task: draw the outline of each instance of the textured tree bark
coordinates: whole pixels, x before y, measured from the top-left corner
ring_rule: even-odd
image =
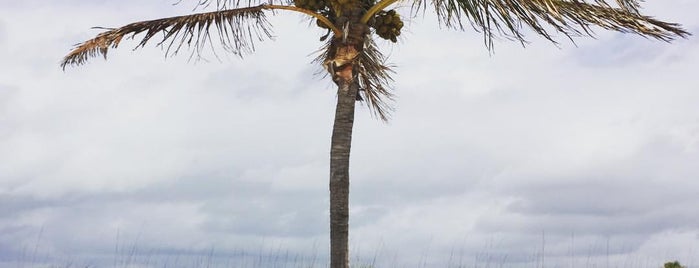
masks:
[[[330,181],[329,185],[330,195],[330,268],[349,268],[349,169],[350,151],[355,108],[359,86],[356,76],[358,70],[354,68],[357,63],[357,57],[362,50],[366,36],[370,33],[367,25],[358,22],[364,11],[360,8],[342,11],[349,17],[338,18],[340,25],[344,25],[345,36],[333,39],[325,65],[334,81],[338,86],[336,111],[331,142]]]
[[[352,77],[352,64],[347,64],[342,71],[337,72],[338,96],[331,143],[330,182],[329,186],[330,192],[330,240],[331,245],[330,260],[330,268],[349,268],[349,165],[351,141],[355,109],[355,104],[358,88],[358,84]],[[349,77],[342,75],[344,73],[349,72]]]

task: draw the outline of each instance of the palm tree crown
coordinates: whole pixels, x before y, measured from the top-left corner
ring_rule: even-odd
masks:
[[[77,45],[62,61],[61,67],[84,64],[89,58],[99,55],[106,57],[109,49],[118,47],[123,38],[143,34],[137,46],[142,47],[158,34],[162,34],[156,45],[164,47],[167,55],[176,55],[184,45],[191,48],[196,55],[212,41],[211,28],[216,30],[216,40],[227,51],[240,56],[254,51],[254,42],[272,38],[271,26],[266,17],[266,11],[277,10],[288,10],[302,13],[316,19],[318,27],[327,28],[333,40],[353,38],[363,43],[357,56],[359,69],[360,95],[357,100],[364,100],[374,114],[386,121],[392,108],[387,101],[392,99],[390,70],[385,63],[385,58],[376,47],[368,30],[380,37],[395,42],[403,26],[400,16],[393,10],[385,10],[399,0],[284,0],[278,4],[261,4],[251,0],[243,8],[241,1],[225,0],[216,0],[216,11],[132,23],[119,28],[108,29],[94,38]],[[526,28],[552,42],[558,43],[553,34],[558,33],[570,38],[583,35],[593,36],[593,27],[623,32],[629,32],[669,42],[676,37],[685,37],[689,35],[679,24],[664,22],[641,14],[639,0],[616,0],[616,7],[604,0],[587,1],[580,0],[415,0],[409,2],[412,14],[432,8],[443,26],[460,30],[467,30],[466,24],[483,34],[486,47],[492,50],[494,37],[501,36],[526,44]],[[329,41],[323,48],[323,53],[315,62],[326,65],[336,49]],[[347,26],[353,19],[366,26],[363,30]],[[211,0],[199,0],[197,6],[208,7],[214,4]],[[327,35],[320,40],[327,40]]]

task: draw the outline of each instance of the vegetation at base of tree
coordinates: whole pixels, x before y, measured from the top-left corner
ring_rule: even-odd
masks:
[[[673,261],[675,262],[668,262],[664,264],[664,268],[686,268],[686,267],[681,265],[678,261]]]

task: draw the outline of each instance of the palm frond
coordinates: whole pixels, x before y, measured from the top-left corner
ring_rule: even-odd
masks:
[[[391,91],[391,84],[393,80],[390,75],[394,71],[385,63],[386,57],[380,52],[373,39],[367,37],[363,51],[359,54],[357,63],[358,69],[357,71],[360,88],[360,94],[363,100],[374,116],[376,116],[384,121],[388,121],[393,108],[394,95]]]
[[[393,81],[390,75],[393,71],[390,66],[386,64],[386,57],[381,53],[373,39],[368,36],[365,40],[364,47],[357,57],[355,63],[356,71],[357,75],[356,79],[359,84],[358,100],[366,104],[373,116],[375,116],[386,122],[390,119],[390,114],[394,110],[392,105],[394,100],[394,96],[391,85]],[[317,52],[318,54],[312,62],[322,66],[328,59],[331,54],[333,37],[330,37],[328,41]],[[328,76],[327,70],[321,69],[316,74],[324,77]]]
[[[135,48],[143,47],[160,32],[163,36],[158,45],[166,48],[166,56],[175,55],[185,45],[194,48],[194,52],[198,53],[205,48],[207,42],[212,42],[210,32],[212,25],[216,28],[219,40],[224,49],[237,55],[241,56],[254,50],[254,42],[272,38],[271,27],[264,14],[265,5],[260,6],[234,9],[180,16],[133,23],[101,33],[92,39],[77,45],[62,61],[61,66],[64,70],[67,65],[78,65],[83,64],[90,58],[100,55],[106,58],[109,48],[117,48],[124,37],[135,38],[136,34],[144,33],[143,37]]]
[[[238,7],[241,1],[237,0],[233,1],[234,0],[215,0],[215,4],[216,4],[217,10],[224,10]],[[199,2],[196,4],[198,8],[199,7],[207,8],[213,4],[214,2],[213,0],[196,0]],[[252,0],[248,0],[248,6],[252,5]]]
[[[576,36],[584,34],[592,36],[592,27],[596,26],[609,30],[635,33],[645,37],[655,38],[664,41],[670,41],[677,37],[685,37],[689,35],[679,24],[660,21],[648,16],[639,14],[640,0],[616,0],[618,7],[613,7],[605,0],[594,0],[594,4],[584,0],[431,0],[441,23],[449,27],[463,30],[466,21],[483,34],[487,48],[492,49],[494,35],[497,34],[525,42],[523,29],[526,25],[537,34],[555,43],[555,36],[548,32],[552,29],[568,37]],[[414,5],[419,10],[427,5],[426,0],[415,0]]]
[[[265,4],[273,5],[275,1],[273,0],[196,0],[197,2],[196,7],[208,8],[215,4],[217,10],[224,10],[228,9],[237,8],[242,5],[249,6]],[[293,4],[293,0],[277,0],[278,4],[285,5],[289,5]],[[180,0],[176,3],[178,4],[183,0]]]
[[[640,2],[643,0],[616,0],[618,5],[623,9],[628,12],[639,14],[639,10],[641,7]]]

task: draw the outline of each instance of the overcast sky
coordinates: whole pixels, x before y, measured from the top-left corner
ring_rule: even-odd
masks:
[[[135,42],[123,42],[119,49],[110,51],[109,60],[94,59],[86,65],[61,71],[59,61],[74,44],[99,34],[92,26],[113,27],[135,21],[185,14],[192,10],[195,0],[172,6],[174,0],[130,1],[20,1],[0,0],[0,268],[47,264],[109,267],[194,266],[206,263],[264,267],[277,260],[294,256],[297,263],[324,263],[328,246],[328,162],[336,90],[330,81],[314,75],[319,68],[311,63],[324,32],[308,25],[301,16],[280,12],[272,19],[276,40],[259,43],[255,53],[242,59],[221,53],[220,61],[210,54],[205,61],[189,62],[186,54],[166,59],[154,45],[132,52]],[[598,31],[597,39],[576,39],[577,47],[563,40],[559,48],[533,35],[527,49],[503,39],[496,42],[494,55],[487,53],[479,33],[442,30],[430,14],[407,20],[405,32],[398,44],[379,42],[395,68],[396,111],[388,124],[371,117],[365,106],[357,109],[351,161],[351,249],[358,262],[370,262],[375,255],[381,267],[443,267],[460,263],[469,267],[502,264],[508,267],[657,267],[672,259],[699,268],[699,42],[694,37],[669,44],[630,35]],[[647,1],[645,13],[682,24],[690,31],[699,34],[699,1],[693,0]]]

